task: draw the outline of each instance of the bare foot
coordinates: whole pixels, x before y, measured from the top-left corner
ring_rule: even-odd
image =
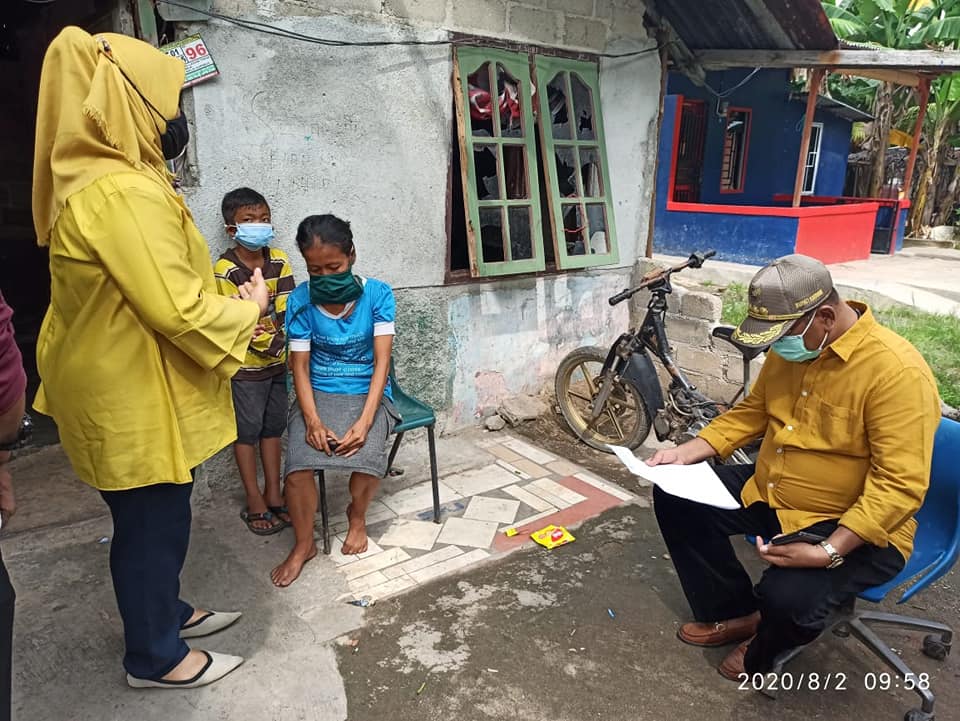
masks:
[[[210,612],[204,609],[196,608],[194,612],[188,621],[183,625],[189,626],[197,622],[206,616],[210,615]]]
[[[271,579],[275,586],[280,587],[284,587],[288,586],[299,577],[303,566],[310,560],[317,555],[317,546],[312,541],[309,547],[305,552],[296,545],[285,561],[273,569],[271,573]]]
[[[194,678],[204,667],[208,661],[208,657],[201,650],[190,650],[186,657],[171,671],[160,679],[166,681],[186,681]]]
[[[365,528],[365,519],[363,515],[353,513],[352,504],[349,504],[346,511],[348,519],[349,526],[347,534],[341,550],[342,555],[352,555],[365,553],[368,547],[368,540]]]

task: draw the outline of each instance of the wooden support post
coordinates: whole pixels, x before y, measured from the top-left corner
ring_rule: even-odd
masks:
[[[660,89],[657,122],[657,133],[655,137],[659,138],[662,131],[665,98],[668,81],[668,33],[661,29],[657,34],[657,41],[660,48],[659,56],[661,65]],[[657,202],[664,202],[664,207],[670,198],[666,197],[661,199],[657,197],[656,183],[653,183],[651,195],[649,219],[645,253],[645,258],[651,258],[654,250],[654,240],[656,209]],[[681,109],[678,105],[678,112],[674,122],[679,123],[681,118],[679,113]],[[656,173],[656,162],[654,168],[654,177]],[[671,172],[675,172],[675,169],[671,168]]]
[[[808,95],[803,128],[800,143],[800,147],[792,201],[793,207],[798,207],[800,203],[806,160],[818,95],[825,72],[825,68],[815,68],[812,73]]]
[[[923,78],[920,83],[918,91],[920,100],[917,119],[915,125],[910,153],[908,158],[904,182],[904,198],[909,199],[911,191],[913,177],[924,119],[928,104],[930,89],[930,78]]]

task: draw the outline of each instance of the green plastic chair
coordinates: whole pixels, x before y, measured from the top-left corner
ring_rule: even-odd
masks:
[[[421,401],[409,395],[402,390],[396,378],[394,361],[392,357],[389,375],[394,405],[402,420],[394,428],[395,439],[388,458],[387,476],[389,475],[405,432],[423,427],[427,429],[433,501],[433,517],[434,523],[440,524],[439,480],[437,464],[435,434],[436,417],[433,409]],[[318,468],[315,472],[318,481],[322,527],[323,553],[329,555],[331,551],[329,516],[326,494],[324,472]]]

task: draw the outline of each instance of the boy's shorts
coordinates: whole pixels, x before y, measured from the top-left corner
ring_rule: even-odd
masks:
[[[232,380],[232,390],[237,426],[237,443],[255,445],[263,438],[280,438],[286,428],[288,399],[285,375],[281,374],[264,380]]]

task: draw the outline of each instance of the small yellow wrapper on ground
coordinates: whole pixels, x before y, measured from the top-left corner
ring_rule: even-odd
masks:
[[[504,534],[508,537],[512,537],[517,535],[518,533],[517,529],[513,527],[512,527],[505,529]]]
[[[531,534],[531,538],[548,549],[552,549],[574,541],[575,538],[568,530],[560,526],[550,525]]]

